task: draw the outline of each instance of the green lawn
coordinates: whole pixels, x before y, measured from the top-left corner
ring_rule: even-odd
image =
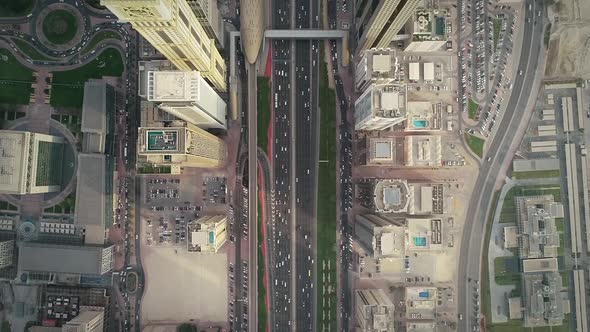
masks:
[[[513,177],[517,179],[523,179],[540,178],[544,178],[559,177],[560,175],[560,171],[558,170],[547,170],[545,171],[535,171],[517,172],[513,172]]]
[[[484,248],[482,255],[482,271],[481,275],[484,276],[480,281],[481,291],[481,310],[483,315],[487,317],[491,317],[491,301],[490,288],[489,283],[490,281],[488,277],[489,273],[488,264],[488,251],[489,245],[493,223],[494,213],[495,209],[492,208],[489,215],[487,216],[486,225],[485,229],[486,231],[484,238]],[[499,196],[499,192],[495,192],[493,198],[492,203],[492,207],[496,206],[498,202]]]
[[[549,46],[551,31],[551,27],[552,27],[551,23],[549,23],[546,28],[544,34],[544,46],[547,48]]]
[[[497,44],[499,38],[500,32],[501,31],[502,19],[500,18],[496,18],[494,19],[493,20],[493,45],[495,49]]]
[[[317,313],[319,331],[324,326],[330,325],[330,330],[336,330],[336,294],[335,290],[336,284],[336,211],[337,207],[336,196],[336,102],[335,91],[328,87],[327,70],[322,51],[320,58],[320,80],[319,85],[320,127],[319,140],[320,144],[319,159],[323,162],[319,162],[318,191],[317,231],[317,244],[318,270],[316,282],[318,286]],[[323,273],[329,273],[328,282],[330,289],[324,289]],[[328,261],[330,265],[330,271],[322,269],[325,263],[327,267]],[[330,304],[330,311],[323,306]]]
[[[183,324],[177,327],[176,331],[179,332],[197,332],[199,331],[197,327],[193,324],[189,323],[183,323]]]
[[[101,78],[104,76],[111,76],[120,77],[124,70],[123,60],[118,50],[113,48],[107,48],[96,58],[91,62],[79,68],[73,70],[60,72],[53,72],[53,78],[50,102],[53,107],[74,107],[78,108],[82,107],[83,97],[84,83],[90,79],[97,78]]]
[[[0,201],[0,210],[18,211],[16,210],[18,210],[17,206],[15,206],[10,203],[6,201]]]
[[[56,213],[73,214],[75,211],[75,204],[76,200],[75,197],[75,192],[72,192],[71,194],[66,197],[63,201],[58,204],[45,209],[45,212],[50,213]]]
[[[521,279],[520,274],[518,268],[518,258],[514,256],[509,256],[505,257],[498,257],[494,259],[495,278],[496,283],[502,285],[519,284]]]
[[[12,54],[6,49],[0,49],[0,103],[17,104],[29,104],[31,90],[31,84],[33,80],[33,71],[30,69],[20,64]]]
[[[2,332],[10,332],[12,331],[11,326],[9,322],[5,320],[5,321],[2,322],[1,331]]]
[[[265,77],[258,77],[257,80],[258,93],[257,98],[258,113],[257,116],[257,138],[258,146],[262,148],[266,153],[268,146],[268,130],[270,122],[270,86],[269,79]]]
[[[169,166],[161,166],[155,167],[151,165],[145,165],[141,167],[138,167],[138,173],[141,174],[170,174],[171,172],[171,167]]]
[[[31,12],[35,2],[34,0],[0,0],[0,16],[5,17],[25,16]]]
[[[500,223],[516,223],[516,206],[515,197],[522,196],[553,195],[556,202],[561,202],[561,195],[559,186],[545,185],[539,185],[537,186],[530,186],[526,187],[522,186],[518,186],[511,189],[506,195],[503,203],[502,210],[500,217]]]
[[[471,119],[475,119],[479,105],[472,99],[470,97],[468,100],[468,117]]]
[[[262,250],[262,244],[264,240],[262,233],[262,225],[263,227],[261,212],[260,214],[261,206],[261,202],[259,202],[258,207],[259,211],[258,216],[258,221],[257,225],[258,231],[258,332],[266,332],[268,316],[265,299],[266,297],[266,291],[264,283],[264,258]]]
[[[46,61],[50,61],[53,60],[53,59],[42,54],[35,48],[30,44],[27,42],[20,39],[14,38],[16,39],[12,39],[12,40],[17,47],[18,48],[27,56],[32,60]]]
[[[95,34],[89,42],[80,53],[83,55],[92,51],[98,44],[107,39],[111,39],[122,40],[122,37],[117,33],[113,31],[106,30],[102,30]]]
[[[43,28],[43,32],[48,41],[54,44],[58,44],[58,45],[67,43],[73,39],[77,32],[78,28],[78,23],[76,18],[73,14],[66,10],[61,9],[57,9],[52,11],[44,18],[42,28]]]
[[[467,143],[470,148],[475,154],[481,158],[483,155],[483,149],[485,142],[485,140],[476,136],[469,134],[465,133],[465,139]]]

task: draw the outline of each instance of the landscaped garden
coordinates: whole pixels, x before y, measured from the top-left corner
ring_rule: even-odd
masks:
[[[53,59],[46,56],[40,53],[40,52],[27,42],[24,41],[20,39],[14,38],[12,40],[18,49],[32,60],[46,61],[50,60],[49,61],[53,60]]]
[[[31,85],[33,78],[33,71],[19,63],[9,50],[5,49],[0,49],[0,103],[17,104],[28,104],[30,99],[30,94],[32,90]]]
[[[53,107],[72,107],[81,108],[83,103],[84,83],[90,79],[96,78],[97,79],[106,76],[111,76],[120,77],[124,70],[123,60],[118,50],[113,48],[109,48],[105,50],[96,58],[91,62],[79,68],[69,71],[53,72],[53,78],[50,102]]]
[[[66,10],[60,9],[51,11],[44,19],[42,25],[43,33],[49,42],[60,45],[70,42],[76,35],[78,28],[78,23],[76,18],[73,14]]]
[[[0,0],[0,16],[5,17],[25,16],[30,13],[35,3],[35,0]]]
[[[485,140],[479,137],[469,134],[465,134],[465,139],[467,143],[467,144],[474,153],[481,158],[483,155],[483,149],[485,142]]]

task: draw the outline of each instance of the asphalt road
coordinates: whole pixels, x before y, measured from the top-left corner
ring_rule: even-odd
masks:
[[[524,116],[529,98],[536,95],[532,91],[534,81],[543,42],[543,16],[537,16],[537,12],[542,6],[542,1],[527,0],[525,16],[532,19],[530,23],[525,23],[522,50],[519,61],[518,70],[522,70],[524,74],[516,76],[512,93],[507,106],[507,111],[491,144],[487,156],[491,160],[482,164],[475,188],[481,188],[473,193],[465,220],[472,222],[466,224],[462,238],[458,274],[458,285],[467,285],[467,287],[458,287],[458,313],[463,315],[463,320],[459,322],[460,331],[473,331],[473,326],[480,325],[476,317],[475,296],[479,286],[474,280],[480,280],[481,266],[488,263],[481,261],[487,219],[490,210],[495,187],[496,179],[504,160],[512,158],[508,153],[509,147]],[[533,4],[533,9],[528,11],[528,4]]]

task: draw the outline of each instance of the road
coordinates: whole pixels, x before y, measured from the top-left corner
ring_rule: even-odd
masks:
[[[463,315],[463,321],[459,321],[460,331],[472,331],[474,325],[478,325],[475,315],[475,289],[480,287],[472,280],[479,280],[482,264],[481,260],[487,219],[495,190],[496,180],[504,161],[513,158],[507,152],[525,115],[529,98],[537,96],[532,90],[543,43],[543,16],[537,16],[535,11],[542,7],[542,1],[527,0],[525,4],[532,4],[534,9],[525,11],[526,18],[532,18],[531,22],[525,23],[522,50],[519,61],[518,69],[523,71],[523,75],[518,75],[514,82],[514,87],[507,106],[508,113],[503,117],[498,130],[491,143],[487,155],[491,160],[483,164],[474,188],[481,188],[473,193],[465,220],[472,222],[466,224],[463,233],[458,273],[458,285],[468,285],[468,287],[458,287],[458,313]]]

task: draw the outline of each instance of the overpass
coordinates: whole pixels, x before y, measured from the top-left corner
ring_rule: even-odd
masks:
[[[342,54],[340,58],[343,66],[347,67],[349,63],[349,57],[348,40],[349,30],[330,30],[308,29],[286,29],[282,30],[264,30],[264,38],[271,39],[290,39],[299,40],[297,39],[306,40],[321,40],[342,39]]]

